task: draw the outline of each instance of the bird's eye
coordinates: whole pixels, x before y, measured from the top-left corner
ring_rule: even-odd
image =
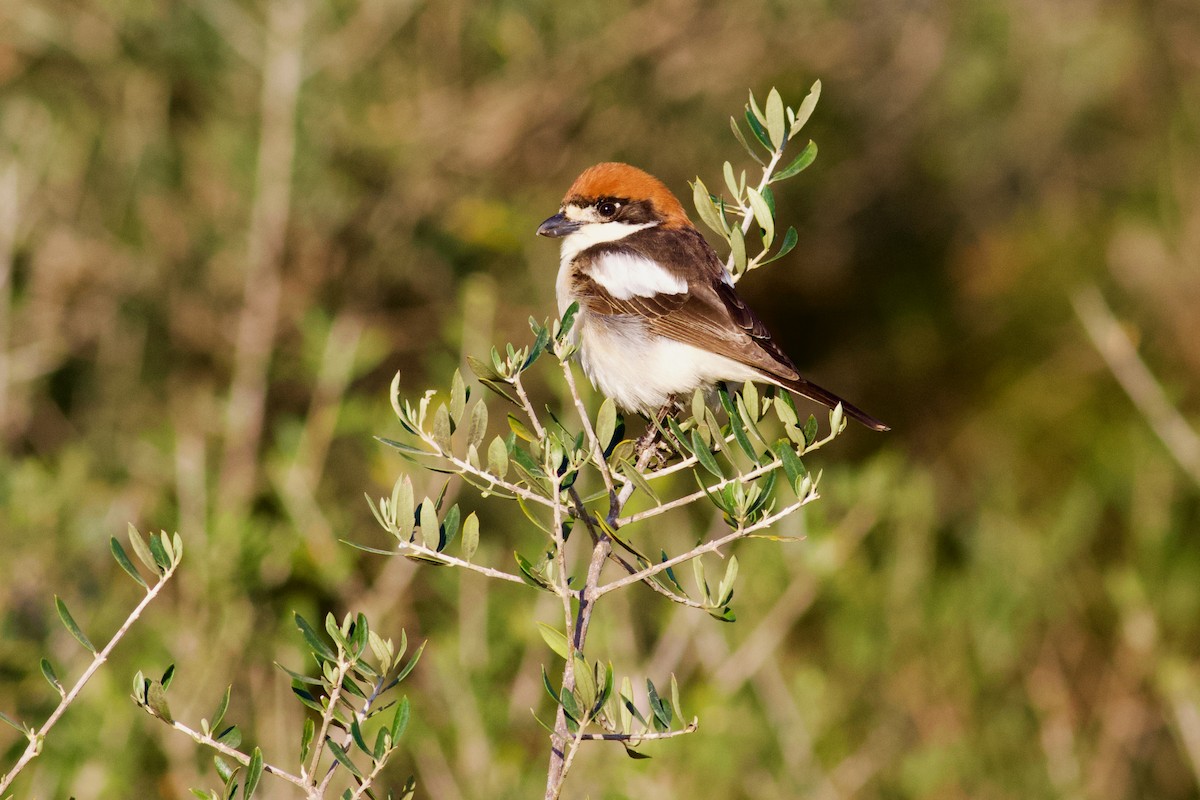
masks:
[[[598,213],[603,217],[608,218],[613,217],[617,212],[619,207],[618,203],[611,201],[605,201],[598,204],[597,209]]]

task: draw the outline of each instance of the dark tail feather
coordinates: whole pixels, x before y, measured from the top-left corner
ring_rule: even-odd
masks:
[[[772,375],[775,382],[792,392],[796,393],[822,404],[832,409],[841,402],[844,414],[856,420],[868,428],[878,431],[886,431],[891,430],[889,426],[827,390],[802,378],[794,380],[784,380]]]

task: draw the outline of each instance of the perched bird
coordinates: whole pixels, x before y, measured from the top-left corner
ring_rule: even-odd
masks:
[[[658,178],[624,163],[602,163],[584,170],[566,193],[559,212],[541,223],[537,234],[562,240],[556,291],[560,315],[576,301],[579,306],[573,329],[584,371],[597,388],[624,410],[652,414],[677,395],[690,395],[697,388],[724,382],[765,381],[833,408],[840,402],[846,415],[877,431],[889,430],[887,425],[802,377],[762,323],[738,295],[721,260],[689,218],[679,201]]]

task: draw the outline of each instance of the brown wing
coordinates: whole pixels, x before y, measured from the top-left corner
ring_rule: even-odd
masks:
[[[627,315],[641,319],[650,332],[718,354],[762,371],[783,381],[795,381],[799,376],[792,362],[774,342],[764,324],[746,305],[731,286],[719,280],[713,281],[706,276],[691,280],[687,293],[638,296],[622,299],[613,296],[585,272],[579,269],[573,277],[575,293],[587,311],[600,315]]]

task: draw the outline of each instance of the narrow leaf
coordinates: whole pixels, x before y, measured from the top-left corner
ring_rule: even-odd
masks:
[[[777,89],[771,88],[766,104],[766,117],[765,124],[771,141],[776,150],[781,149],[785,142],[787,131],[787,126],[782,99]]]
[[[565,660],[568,658],[569,648],[568,642],[565,634],[553,627],[540,622],[537,625],[541,636],[548,646],[558,655]]]
[[[256,746],[253,750],[247,770],[243,792],[243,796],[244,800],[250,800],[253,796],[263,773],[264,763],[263,756],[260,748]]]
[[[114,558],[123,570],[140,585],[144,588],[148,588],[146,582],[140,575],[130,560],[124,549],[114,536],[110,540],[110,549]]]
[[[159,573],[160,569],[146,543],[140,534],[132,524],[128,524],[128,536],[135,553],[147,568],[156,573]]]
[[[771,179],[772,183],[781,181],[794,176],[805,169],[813,163],[818,153],[818,147],[811,139],[805,147],[788,166],[776,173]]]
[[[476,402],[471,413],[468,427],[467,440],[469,446],[480,447],[485,437],[488,421],[488,410],[485,401],[481,399]]]
[[[61,598],[55,595],[55,603],[58,614],[62,623],[73,637],[86,649],[93,654],[97,652],[94,646],[79,627],[68,610]]]
[[[51,663],[46,658],[42,658],[40,662],[41,672],[49,684],[61,695],[65,694],[65,691],[55,672]]]
[[[769,206],[761,194],[751,186],[746,192],[757,223],[763,232],[762,236],[764,248],[769,248],[774,236],[774,223]]]
[[[488,471],[502,480],[507,474],[509,466],[508,452],[504,441],[501,437],[497,436],[492,441],[488,448]]]
[[[601,406],[597,419],[595,432],[602,450],[607,452],[616,429],[616,411],[615,404],[612,398],[607,398]]]
[[[465,407],[468,393],[460,371],[456,369],[452,377],[451,392],[449,411],[450,419],[456,427],[460,423]]]
[[[465,560],[470,561],[477,549],[479,541],[479,522],[476,513],[472,511],[463,522],[462,533],[462,556]]]
[[[701,439],[698,431],[692,430],[692,449],[697,458],[698,462],[709,472],[719,479],[723,479],[724,475],[712,453]]]
[[[740,128],[735,117],[731,117],[730,120],[731,129],[736,139],[753,159],[761,165],[763,162],[761,158],[754,149],[750,146]]]

